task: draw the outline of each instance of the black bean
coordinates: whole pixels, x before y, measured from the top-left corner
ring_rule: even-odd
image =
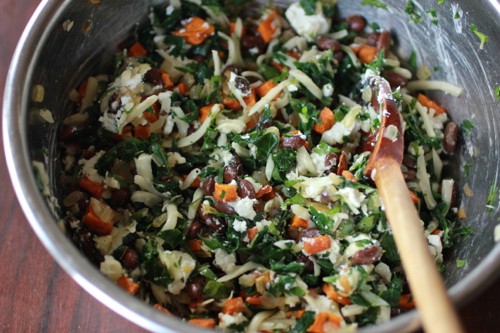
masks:
[[[200,234],[202,230],[203,226],[198,220],[194,220],[190,225],[188,229],[187,234],[186,236],[189,238],[197,238]]]
[[[117,92],[115,92],[109,97],[108,104],[108,108],[109,108],[108,112],[114,114],[116,114],[120,108],[121,108],[122,104],[120,96]]]
[[[93,238],[94,238],[94,234],[90,232],[86,227],[82,227],[74,234],[73,239],[88,259],[89,258],[93,263],[97,264],[104,260],[102,255],[95,245]]]
[[[152,84],[154,86],[161,86],[163,85],[162,78],[162,74],[160,70],[155,68],[151,68],[144,76],[144,82]]]
[[[193,278],[189,279],[186,285],[185,290],[189,297],[194,301],[199,300],[201,299],[203,295],[203,291],[205,283],[205,279],[201,276],[198,276]]]
[[[416,161],[414,159],[407,155],[406,154],[403,158],[403,159],[402,163],[409,168],[415,168],[416,164]]]
[[[308,238],[312,238],[316,237],[321,236],[321,233],[319,229],[315,228],[307,228],[300,233],[300,239]]]
[[[224,168],[224,173],[223,177],[225,183],[229,183],[234,180],[237,180],[239,176],[243,174],[243,165],[238,161],[240,160],[235,158],[235,161],[233,162],[228,163]]]
[[[212,214],[206,214],[203,210],[203,206],[199,206],[201,207],[198,210],[198,216],[200,220],[200,222],[212,232],[216,232],[217,233],[225,231],[227,226],[225,220],[217,217]]]
[[[251,199],[254,199],[256,194],[253,185],[250,181],[243,179],[239,181],[238,194],[238,196],[242,198],[246,198],[247,197]]]
[[[405,180],[408,181],[412,181],[416,179],[416,170],[414,169],[409,168],[403,175]]]
[[[215,180],[212,176],[201,181],[200,186],[200,187],[202,191],[205,196],[210,196],[213,194],[215,187]]]
[[[260,34],[259,34],[257,30],[258,30],[257,25],[252,24],[247,26],[246,33],[242,38],[241,43],[242,41],[243,49],[248,52],[249,52],[250,49],[257,48],[258,50],[258,54],[262,54],[266,49],[267,44],[265,42]]]
[[[235,85],[237,89],[241,91],[243,95],[247,95],[251,93],[251,90],[250,83],[246,78],[239,76],[238,75],[235,79]]]
[[[367,44],[371,46],[376,46],[378,41],[380,37],[380,33],[370,33],[367,37]]]
[[[316,44],[319,49],[324,51],[328,50],[332,50],[336,52],[341,50],[341,43],[336,40],[330,37],[325,36],[321,36],[323,37],[319,37],[316,41]]]
[[[382,255],[382,250],[380,246],[373,245],[364,248],[358,251],[353,255],[352,259],[354,264],[363,265],[369,264],[373,264],[374,262],[379,261]]]
[[[125,206],[128,202],[130,197],[130,195],[128,191],[124,189],[117,189],[112,191],[110,200],[110,204],[113,208],[117,208]]]
[[[347,22],[349,29],[355,32],[360,32],[364,30],[366,26],[366,21],[362,16],[358,15],[352,15],[348,17],[347,18]]]
[[[132,270],[136,268],[138,265],[138,258],[137,254],[135,250],[129,247],[125,250],[125,251],[122,257],[122,261],[125,268]]]
[[[382,71],[382,75],[389,83],[391,87],[391,88],[395,89],[399,87],[404,87],[408,84],[407,83],[408,80],[399,74],[396,73],[392,71]]]
[[[226,214],[231,214],[229,215],[236,214],[236,213],[235,209],[227,203],[225,202],[218,201],[214,201],[214,208],[221,213]]]
[[[232,72],[238,75],[242,74],[241,73],[241,69],[235,65],[229,65],[225,67],[223,71],[223,74],[228,78],[230,77],[230,73]]]
[[[449,122],[446,126],[444,130],[443,145],[445,151],[449,153],[455,153],[458,138],[459,128],[457,124],[453,122]]]
[[[383,31],[380,35],[376,45],[378,51],[384,50],[386,57],[387,55],[390,47],[391,37],[390,33],[387,31]]]
[[[299,253],[299,254],[296,259],[297,262],[305,264],[305,271],[307,272],[311,272],[314,270],[314,266],[313,262],[309,259],[310,258],[302,253]]]
[[[283,148],[288,148],[297,149],[303,146],[305,146],[304,145],[306,141],[301,137],[297,135],[292,136],[283,138],[280,142],[280,147]]]
[[[341,51],[337,51],[335,52],[334,53],[334,59],[337,60],[338,63],[340,63],[344,57],[344,53]]]

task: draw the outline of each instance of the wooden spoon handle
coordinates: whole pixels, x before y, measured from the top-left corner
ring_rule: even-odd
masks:
[[[426,332],[431,333],[457,333],[464,332],[451,302],[447,294],[443,281],[429,250],[427,241],[424,236],[421,222],[410,196],[399,165],[395,160],[388,158],[376,162],[374,178],[383,202],[388,219],[392,228],[394,238],[401,257],[403,266]]]

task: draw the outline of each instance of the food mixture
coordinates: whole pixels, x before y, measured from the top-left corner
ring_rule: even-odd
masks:
[[[382,203],[371,177],[366,177],[364,169],[376,141],[381,119],[375,90],[368,84],[369,78],[386,78],[393,91],[389,98],[397,102],[404,121],[405,150],[402,169],[410,195],[418,209],[429,248],[438,265],[443,267],[443,248],[450,247],[455,239],[468,231],[457,223],[455,180],[442,177],[443,166],[456,147],[459,127],[449,120],[446,109],[425,94],[428,88],[459,95],[461,89],[444,82],[431,81],[425,70],[413,81],[415,70],[405,68],[392,49],[394,43],[391,34],[357,14],[334,20],[336,8],[334,2],[301,0],[284,9],[272,5],[260,8],[245,1],[175,1],[151,8],[148,22],[139,24],[116,57],[114,73],[89,77],[72,93],[75,111],[64,120],[59,136],[63,173],[65,226],[74,241],[111,281],[169,315],[179,316],[194,325],[225,331],[268,332],[327,332],[340,328],[382,323],[414,306]],[[398,134],[396,127],[384,134],[396,138]]]

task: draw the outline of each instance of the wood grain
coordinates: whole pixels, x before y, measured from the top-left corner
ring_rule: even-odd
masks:
[[[0,332],[144,332],[141,328],[129,322],[101,304],[72,281],[65,272],[61,270],[47,253],[30,228],[18,204],[9,181],[4,159],[3,152],[0,157],[0,179],[2,179],[3,191],[0,200]],[[0,91],[2,95],[9,62],[23,28],[39,2],[35,0],[0,0]],[[483,333],[500,331],[500,308],[497,303],[500,298],[500,278],[489,288],[479,295],[460,311],[468,332]]]

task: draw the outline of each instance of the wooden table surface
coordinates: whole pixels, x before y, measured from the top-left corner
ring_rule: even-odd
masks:
[[[141,328],[129,322],[104,306],[78,286],[51,258],[32,231],[17,202],[9,180],[3,153],[0,158],[0,179],[2,179],[3,189],[0,201],[0,332],[144,332]],[[0,98],[3,93],[8,66],[17,41],[26,23],[38,4],[38,0],[0,0]],[[461,315],[468,332],[475,333],[500,332],[500,278],[460,310]]]

